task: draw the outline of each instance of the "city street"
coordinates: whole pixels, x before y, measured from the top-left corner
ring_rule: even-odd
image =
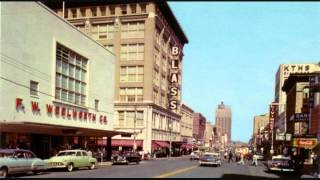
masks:
[[[52,170],[44,172],[39,175],[26,174],[20,175],[14,175],[10,177],[17,177],[21,178],[25,177],[30,178],[116,178],[114,177],[121,178],[195,178],[199,177],[206,178],[216,178],[223,177],[227,178],[232,177],[240,178],[245,177],[268,177],[272,178],[283,177],[283,175],[278,175],[271,173],[266,173],[264,165],[260,164],[259,166],[239,165],[236,163],[232,163],[224,162],[221,167],[200,167],[197,161],[190,161],[188,156],[173,158],[169,160],[167,159],[160,159],[147,161],[143,161],[138,165],[134,164],[126,165],[117,165],[101,167],[92,171],[85,169],[76,170],[70,173],[62,170]]]

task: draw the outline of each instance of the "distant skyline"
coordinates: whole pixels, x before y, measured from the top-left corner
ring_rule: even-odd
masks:
[[[203,2],[190,2],[168,2],[189,40],[189,44],[185,45],[184,52],[183,67],[182,100],[195,111],[203,114],[210,122],[214,123],[214,112],[221,100],[232,109],[232,140],[248,142],[252,133],[254,116],[268,113],[268,104],[274,100],[275,74],[280,64],[293,63],[318,63],[320,59],[320,3],[316,2]]]

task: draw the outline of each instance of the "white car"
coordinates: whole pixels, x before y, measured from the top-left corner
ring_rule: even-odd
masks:
[[[203,154],[200,158],[199,162],[200,166],[204,165],[208,165],[221,166],[222,163],[221,162],[220,154],[219,153],[215,153],[207,152]]]
[[[18,149],[0,149],[0,177],[6,177],[10,174],[21,173],[31,172],[38,173],[47,169],[48,167],[45,161],[42,160],[36,157],[36,155],[32,152],[28,150]]]

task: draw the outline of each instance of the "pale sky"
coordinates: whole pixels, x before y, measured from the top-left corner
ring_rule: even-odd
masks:
[[[206,2],[168,2],[189,40],[189,44],[184,47],[182,100],[197,112],[202,113],[209,121],[214,122],[214,112],[221,100],[232,108],[232,140],[248,141],[252,134],[254,116],[263,114],[268,112],[268,104],[274,100],[275,76],[279,64],[286,63],[316,63],[320,61],[320,3],[316,2]]]

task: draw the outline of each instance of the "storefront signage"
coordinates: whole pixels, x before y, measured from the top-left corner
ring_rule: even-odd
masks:
[[[317,139],[315,138],[294,138],[293,141],[293,147],[298,147],[303,148],[310,149],[314,148],[317,144]]]
[[[54,115],[58,117],[65,117],[70,118],[77,119],[81,121],[88,121],[94,123],[96,123],[97,119],[97,115],[94,113],[78,110],[78,109],[74,107],[70,107],[60,106],[56,105],[46,104],[46,111],[47,115],[51,116]],[[33,101],[32,100],[30,104],[33,113],[40,113],[41,110],[38,102]],[[22,108],[24,111],[24,106],[23,99],[19,98],[16,98],[16,108],[19,112]],[[100,115],[98,120],[100,124],[102,124],[106,125],[108,121],[107,120],[107,116],[103,115]]]
[[[290,75],[290,73],[307,73],[309,72],[311,68],[309,67],[311,66],[306,64],[302,65],[304,64],[300,65],[296,65],[292,64],[294,65],[284,65],[283,68],[284,72],[284,76],[286,76],[286,77]]]
[[[172,110],[176,110],[178,105],[177,99],[179,83],[178,81],[179,79],[179,65],[180,61],[179,60],[180,50],[177,46],[173,46],[171,51],[172,53],[173,59],[171,59],[171,67],[172,71],[170,74],[170,81],[171,85],[169,90],[170,92],[169,108]]]
[[[303,113],[297,113],[293,114],[290,118],[290,121],[309,121],[309,114]]]
[[[272,133],[273,135],[274,124],[276,112],[276,106],[275,104],[271,104],[270,107],[269,112],[269,116],[270,130]]]

